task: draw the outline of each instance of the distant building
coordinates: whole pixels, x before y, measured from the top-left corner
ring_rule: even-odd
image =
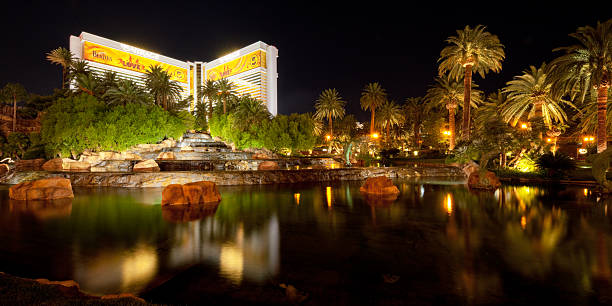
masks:
[[[177,82],[183,89],[182,97],[186,98],[190,95],[194,97],[194,102],[189,107],[190,112],[194,110],[196,102],[202,100],[202,95],[198,88],[208,79],[217,80],[227,77],[235,86],[235,90],[240,95],[249,95],[262,101],[273,115],[277,115],[277,63],[278,51],[276,47],[261,42],[257,42],[217,59],[208,62],[198,61],[190,62],[182,61],[88,33],[82,32],[78,37],[70,35],[70,50],[78,59],[86,61],[94,73],[102,74],[106,71],[114,71],[119,78],[132,80],[143,87],[145,73],[151,65],[160,65],[171,75],[171,79]]]

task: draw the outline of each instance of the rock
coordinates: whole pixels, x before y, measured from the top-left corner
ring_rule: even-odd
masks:
[[[134,295],[135,294],[129,293],[121,293],[119,294],[109,294],[101,296],[101,300],[126,300],[122,303],[127,304],[147,304],[147,302],[143,299]]]
[[[35,281],[41,284],[46,285],[58,285],[66,287],[76,287],[77,289],[81,289],[80,288],[79,284],[75,281],[74,280],[58,281],[51,281],[47,279],[35,279]]]
[[[157,156],[156,160],[176,160],[176,158],[174,152],[162,152]]]
[[[470,161],[460,166],[466,177],[470,177],[470,175],[474,172],[478,171],[480,168],[478,164],[473,161]]]
[[[200,181],[196,182],[193,182],[182,185],[178,184],[172,184],[167,186],[162,192],[162,206],[169,205],[176,205],[195,204],[215,202],[221,201],[221,197],[215,183],[208,181]]]
[[[130,172],[132,169],[132,165],[133,161],[129,160],[103,160],[98,163],[92,166],[90,169],[91,172]]]
[[[135,166],[134,164],[133,171],[136,172],[156,172],[160,171],[159,165],[153,160],[149,159],[144,161],[138,162]]]
[[[42,169],[42,165],[47,161],[44,159],[33,159],[29,160],[19,160],[15,162],[15,170],[18,171],[41,171]]]
[[[360,191],[364,193],[370,194],[391,195],[399,194],[399,189],[393,184],[392,180],[384,176],[379,176],[375,177],[371,177],[366,180],[364,184],[360,187]]]
[[[194,150],[195,149],[190,146],[188,144],[187,146],[181,147],[180,151],[185,152],[193,152]]]
[[[273,161],[264,161],[258,165],[258,170],[278,170],[280,169],[279,164]]]
[[[12,213],[18,213],[34,217],[39,220],[46,220],[50,219],[70,217],[72,210],[72,198],[65,198],[63,199],[56,199],[51,201],[41,200],[34,200],[28,201],[9,199],[9,203]]]
[[[67,198],[74,198],[71,183],[69,179],[59,178],[49,178],[28,182],[24,182],[11,187],[9,190],[9,198],[16,200],[49,200]]]
[[[177,142],[175,140],[171,139],[166,139],[161,142],[161,146],[167,148],[176,146]]]
[[[0,176],[2,176],[8,173],[10,170],[9,166],[6,164],[0,164]]]
[[[53,172],[60,171],[89,172],[92,165],[87,162],[81,162],[66,158],[56,158],[50,160],[46,162],[42,165],[42,169],[46,171],[51,171]]]
[[[494,190],[500,187],[501,183],[497,177],[493,172],[489,171],[483,172],[485,173],[478,171],[474,171],[476,172],[472,172],[468,178],[468,182],[467,183],[469,188],[478,189],[490,190]]]

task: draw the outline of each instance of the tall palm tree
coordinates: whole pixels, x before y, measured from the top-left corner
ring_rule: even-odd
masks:
[[[172,80],[169,74],[159,65],[151,66],[149,68],[146,73],[146,78],[145,83],[147,88],[154,99],[155,103],[162,106],[167,111],[170,103],[174,103],[180,100],[182,89],[176,82]]]
[[[423,120],[423,116],[426,109],[425,104],[425,99],[422,97],[410,97],[405,100],[404,107],[406,114],[406,121],[411,120],[413,126],[414,140],[414,144],[417,149],[421,148],[420,147],[420,128]]]
[[[15,83],[7,83],[2,90],[3,96],[7,98],[10,102],[12,99],[13,105],[12,132],[16,132],[16,124],[17,104],[18,100],[26,99],[27,95],[27,91],[21,84]]]
[[[404,121],[404,117],[402,114],[402,108],[393,101],[387,101],[380,106],[378,119],[380,127],[386,129],[386,136],[387,142],[390,142],[390,127],[396,126],[400,124]]]
[[[428,89],[425,99],[429,105],[429,109],[434,106],[443,106],[449,111],[448,123],[450,135],[449,144],[449,150],[454,150],[456,143],[456,127],[455,114],[456,110],[459,106],[463,106],[462,102],[464,102],[465,96],[464,94],[465,88],[460,80],[456,81],[449,77],[439,77],[435,79],[435,84]],[[482,92],[477,89],[477,85],[472,83],[469,98],[471,107],[477,107],[478,103],[482,102]]]
[[[101,90],[100,83],[95,75],[91,73],[83,73],[76,76],[75,82],[79,92],[84,92],[92,96],[99,96]]]
[[[74,57],[72,53],[68,50],[62,47],[60,47],[46,54],[46,59],[53,63],[62,66],[62,89],[64,89],[67,82],[67,80],[69,69]]]
[[[266,106],[260,100],[253,98],[249,96],[242,96],[238,98],[238,104],[234,112],[233,112],[235,120],[236,125],[239,129],[244,131],[249,129],[249,127],[254,126],[263,121],[270,118],[271,115],[268,110]]]
[[[129,103],[145,104],[149,104],[151,100],[150,95],[142,88],[130,80],[122,80],[118,82],[116,87],[110,88],[104,93],[103,98],[107,99],[108,103],[112,105],[126,105]]]
[[[482,25],[478,25],[474,28],[470,28],[467,24],[463,30],[457,30],[457,35],[449,37],[446,41],[449,45],[442,49],[439,60],[440,63],[438,68],[440,76],[447,72],[458,81],[462,76],[464,81],[463,118],[463,137],[469,140],[470,136],[470,105],[472,77],[472,73],[478,73],[483,79],[489,71],[497,72],[501,71],[501,64],[505,57],[504,47],[500,42],[497,36],[485,31],[486,27]]]
[[[548,74],[554,88],[570,95],[573,100],[578,94],[583,102],[587,92],[594,88],[597,92],[597,125],[597,151],[602,153],[607,147],[606,113],[608,98],[608,93],[612,80],[612,19],[602,23],[598,23],[596,27],[586,26],[578,28],[575,33],[569,35],[578,40],[578,44],[553,50],[556,51],[565,51],[565,54],[555,59],[550,63]]]
[[[386,100],[386,91],[376,82],[370,83],[365,86],[361,94],[360,102],[362,110],[370,110],[371,114],[370,130],[370,134],[374,133],[375,117],[375,112],[376,108],[380,107]]]
[[[210,120],[211,117],[213,112],[213,105],[216,101],[218,97],[218,92],[219,90],[217,82],[211,79],[208,79],[204,84],[200,90],[205,98],[208,100],[208,119]]]
[[[226,106],[228,101],[231,97],[236,95],[236,92],[232,89],[234,88],[234,84],[226,78],[223,78],[217,81],[218,96],[219,98],[223,103],[223,113],[226,114],[227,110],[227,106]]]
[[[329,136],[333,138],[332,118],[342,118],[345,114],[345,106],[346,102],[342,100],[341,96],[336,89],[325,89],[320,95],[315,104],[315,117],[318,119],[328,119],[329,125]]]
[[[569,106],[575,108],[571,102],[562,99],[553,92],[552,84],[548,81],[546,72],[546,64],[542,64],[539,68],[532,66],[521,75],[513,78],[502,91],[508,95],[508,100],[501,107],[501,114],[504,120],[514,126],[526,115],[528,120],[533,119],[542,119],[547,129],[552,130],[556,123],[564,124],[567,120],[567,115],[563,109],[563,105]]]

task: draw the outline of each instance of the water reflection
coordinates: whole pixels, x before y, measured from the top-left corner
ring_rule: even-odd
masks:
[[[51,201],[22,201],[10,199],[9,202],[9,209],[11,213],[28,214],[33,216],[39,220],[43,220],[66,217],[70,216],[72,209],[72,199],[59,199]]]
[[[219,204],[218,202],[216,203],[206,203],[199,205],[170,205],[162,207],[162,216],[165,220],[170,222],[179,223],[193,221],[202,219],[208,216],[212,216],[216,211]]]

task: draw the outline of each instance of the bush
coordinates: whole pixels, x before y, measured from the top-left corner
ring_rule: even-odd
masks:
[[[545,175],[551,177],[559,177],[567,175],[567,172],[574,170],[576,167],[576,162],[568,156],[562,153],[552,154],[554,153],[550,152],[539,157],[536,163],[537,167],[544,172]]]
[[[46,112],[43,118],[41,133],[47,157],[64,156],[76,156],[85,150],[100,151],[121,151],[137,144],[146,143],[156,143],[166,138],[179,138],[187,129],[182,119],[172,115],[159,107],[154,105],[128,104],[124,106],[120,105],[109,108],[102,102],[93,97],[86,94],[77,96],[58,99]]]

